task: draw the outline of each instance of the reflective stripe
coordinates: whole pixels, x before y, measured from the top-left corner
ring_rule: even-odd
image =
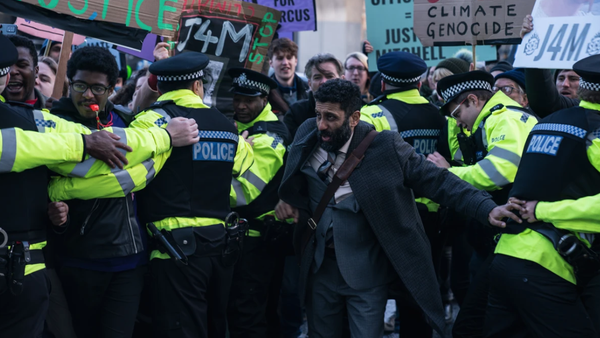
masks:
[[[513,152],[499,147],[495,147],[487,154],[489,155],[493,155],[499,158],[507,160],[516,166],[519,166],[521,157]]]
[[[5,129],[1,131],[2,137],[2,152],[0,155],[0,173],[8,173],[12,171],[16,158],[17,145],[16,134],[15,129]]]
[[[162,116],[162,118],[155,121],[154,123],[159,127],[160,127],[164,124],[168,124],[171,120],[171,118],[170,116],[164,109],[160,108],[152,109],[152,110]]]
[[[236,207],[246,206],[247,204],[246,198],[245,198],[242,185],[240,184],[242,183],[235,179],[232,179],[232,185],[236,194]]]
[[[503,187],[512,183],[506,179],[496,168],[491,161],[487,159],[484,159],[476,163],[483,169],[485,173],[492,182],[498,187]]]
[[[248,182],[255,186],[261,193],[266,186],[268,184],[266,183],[259,177],[255,174],[249,170],[248,170],[243,174],[242,173],[241,177],[245,178]]]
[[[398,132],[398,127],[394,118],[390,111],[388,109],[381,105],[378,105],[378,106],[382,111],[388,122],[390,126],[390,130],[393,131]]]
[[[71,177],[85,177],[88,173],[93,165],[96,161],[96,159],[92,157],[91,157],[81,162],[76,164],[75,166],[69,175]]]
[[[36,126],[38,130],[38,132],[43,133],[45,132],[45,129],[47,125],[43,112],[39,110],[33,110],[33,115]]]
[[[120,138],[119,142],[123,143],[127,145],[127,136],[124,128],[113,127],[113,131],[112,131],[114,134],[119,136]],[[125,156],[126,156],[127,152],[126,150],[120,148],[116,148]]]
[[[115,172],[114,173],[115,177],[119,183],[124,194],[125,195],[129,194],[135,187],[135,184],[130,174],[127,170],[120,170]]]
[[[463,157],[462,152],[460,148],[455,152],[454,156],[454,160],[458,162],[461,162],[462,164],[462,155]]]
[[[155,163],[153,159],[149,159],[141,163],[145,166],[145,167],[147,170],[146,181],[146,185],[147,185],[154,179],[156,171],[155,173],[154,163],[155,165]]]

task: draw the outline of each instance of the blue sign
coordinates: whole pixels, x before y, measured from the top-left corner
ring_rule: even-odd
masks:
[[[559,148],[561,142],[563,138],[562,136],[544,135],[533,135],[527,149],[526,153],[537,153],[555,156]]]
[[[384,0],[366,0],[367,39],[375,50],[369,54],[369,71],[377,70],[376,60],[382,55],[388,52],[399,51],[409,52],[422,58],[430,67],[438,64],[441,60],[452,57],[456,52],[463,48],[471,50],[471,46],[460,46],[444,47],[438,46],[424,47],[413,31],[413,0],[398,1]],[[497,59],[496,46],[476,46],[476,61],[489,61]]]
[[[193,145],[193,160],[200,161],[215,161],[234,162],[235,152],[235,144],[223,142],[213,142],[201,141]]]

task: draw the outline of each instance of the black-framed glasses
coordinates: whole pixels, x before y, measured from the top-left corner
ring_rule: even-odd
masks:
[[[514,92],[513,91],[521,92],[520,90],[511,86],[506,86],[498,87],[494,86],[492,89],[494,93],[499,92],[497,91],[502,90],[506,95],[510,95]]]
[[[349,67],[345,67],[348,71],[352,72],[356,71],[361,72],[368,70],[364,67],[362,66],[347,66]]]
[[[105,94],[107,90],[112,87],[106,87],[101,85],[95,84],[97,85],[88,85],[87,83],[81,82],[75,82],[71,83],[71,88],[76,92],[80,93],[84,93],[86,92],[88,88],[90,88],[93,94],[96,95],[101,95]]]

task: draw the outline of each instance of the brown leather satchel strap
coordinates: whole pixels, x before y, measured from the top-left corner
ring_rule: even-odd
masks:
[[[318,205],[312,218],[308,221],[310,229],[305,232],[303,248],[305,247],[309,240],[325,210],[329,202],[339,188],[350,176],[360,162],[364,158],[364,154],[378,133],[376,130],[372,130],[361,142],[355,150],[347,157],[334,176],[331,183],[328,186]]]

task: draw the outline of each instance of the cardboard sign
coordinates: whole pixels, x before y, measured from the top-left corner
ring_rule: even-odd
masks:
[[[205,79],[209,81],[205,85],[204,104],[215,106],[226,115],[233,115],[232,94],[228,92],[232,84],[232,80],[227,74],[227,68],[240,67],[251,69],[260,72],[268,66],[266,55],[281,16],[279,11],[263,6],[240,1],[222,0],[212,0],[208,2],[201,2],[187,3],[184,7],[177,39],[176,52],[194,51],[201,52],[209,56],[211,60],[209,65],[205,71]]]
[[[62,14],[38,5],[38,1],[35,1],[35,5],[23,1],[11,0],[0,0],[0,12],[10,15],[23,18],[66,31],[75,33],[85,36],[90,36],[107,41],[137,49],[141,49],[144,38],[148,32],[140,29],[126,26],[125,25],[107,21],[81,19],[66,14]],[[48,1],[46,0],[39,0],[40,3],[46,1],[49,7],[56,8],[57,0]]]
[[[424,46],[444,45],[485,44],[517,44],[521,41],[519,34],[524,17],[531,12],[535,0],[414,0],[414,30]]]
[[[515,57],[515,66],[556,69],[571,69],[575,62],[592,55],[600,54],[600,0],[583,3],[579,6],[571,6],[563,7],[561,2],[550,0],[537,0],[532,14],[534,25],[534,30],[526,35],[517,50]]]
[[[367,25],[367,38],[374,48],[373,52],[369,54],[369,70],[373,71],[377,69],[376,63],[378,58],[385,53],[395,51],[402,51],[409,52],[418,56],[424,60],[428,66],[436,66],[441,60],[452,57],[456,52],[462,48],[466,48],[471,49],[471,47],[443,47],[439,46],[431,47],[425,47],[419,40],[417,36],[413,31],[413,5],[412,0],[395,1],[381,0],[368,0],[366,3]],[[478,61],[483,61],[496,60],[496,48],[492,46],[477,46],[476,51]]]
[[[281,18],[280,22],[281,26],[277,33],[285,33],[301,31],[316,31],[316,17],[315,0],[242,0],[245,1],[276,9],[281,12]]]
[[[117,47],[117,50],[127,54],[135,56],[148,61],[154,61],[153,51],[157,43],[160,41],[157,35],[150,33],[149,32],[143,42],[141,50],[136,50],[120,46]]]
[[[40,38],[45,39],[52,41],[57,41],[62,42],[65,32],[63,30],[45,25],[21,18],[17,18],[15,23],[18,27],[18,31]],[[74,34],[73,37],[72,44],[78,45],[84,42],[85,36]]]
[[[22,2],[38,6],[50,10],[54,12],[71,16],[82,19],[112,22],[125,25],[125,26],[153,32],[158,35],[172,37],[175,35],[184,0],[72,0],[19,0]]]

